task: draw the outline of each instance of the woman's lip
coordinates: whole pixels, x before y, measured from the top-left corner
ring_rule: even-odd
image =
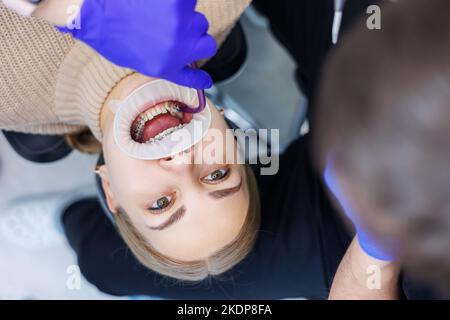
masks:
[[[129,115],[133,120],[141,113],[163,102],[172,101],[178,102],[187,106],[193,106],[197,104],[197,96],[193,93],[194,89],[177,85],[173,83],[160,79],[153,79],[138,86],[136,86],[125,95],[123,97],[123,101],[133,100],[133,95],[141,95],[141,89],[146,91],[143,95],[145,96],[145,100],[149,101],[149,102],[133,107]]]
[[[139,113],[135,115],[135,117],[140,113],[147,111],[156,106],[165,102],[173,102],[182,104],[183,106],[190,107],[194,106],[194,105],[199,103],[195,101],[198,99],[190,99],[193,101],[186,101],[189,94],[188,92],[184,92],[181,96],[175,97],[168,97],[168,96],[157,98],[152,100],[152,102],[147,103],[137,108]],[[187,88],[182,88],[182,90],[190,90]],[[181,99],[179,98],[182,97]]]

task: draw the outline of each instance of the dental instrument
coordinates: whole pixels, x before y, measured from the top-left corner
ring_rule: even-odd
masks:
[[[341,28],[343,14],[343,10],[345,5],[346,0],[335,0],[334,3],[334,16],[332,30],[332,41],[334,45],[336,45],[338,41],[339,37],[339,33]]]
[[[187,113],[195,114],[196,113],[200,113],[204,110],[206,106],[206,102],[205,91],[202,89],[197,89],[197,95],[199,104],[197,108],[192,108],[188,106],[184,106],[180,108],[182,112]],[[197,64],[195,63],[189,65],[193,68],[198,68]]]

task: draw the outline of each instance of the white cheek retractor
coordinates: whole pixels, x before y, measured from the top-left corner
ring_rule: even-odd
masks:
[[[210,102],[208,101],[205,109],[200,113],[193,114],[192,121],[158,141],[143,143],[139,143],[133,140],[131,136],[131,128],[136,117],[150,107],[166,101],[177,101],[189,106],[195,105],[199,104],[196,90],[180,86],[164,80],[154,80],[134,90],[125,100],[119,101],[111,101],[109,107],[115,114],[113,129],[114,140],[121,150],[131,157],[143,160],[155,160],[165,158],[184,151],[190,148],[201,140],[207,133],[211,124],[211,119]]]

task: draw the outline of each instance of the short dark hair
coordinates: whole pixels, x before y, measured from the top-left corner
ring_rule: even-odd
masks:
[[[399,255],[404,259],[405,265],[421,277],[429,280],[448,293],[450,289],[450,72],[450,0],[407,0],[381,6],[381,30],[368,30],[362,20],[353,27],[330,56],[325,66],[317,102],[318,109],[315,126],[316,132],[316,155],[320,168],[324,167],[328,154],[332,149],[335,169],[351,184],[352,197],[364,220],[368,223],[380,240],[384,237],[393,237],[399,241]]]

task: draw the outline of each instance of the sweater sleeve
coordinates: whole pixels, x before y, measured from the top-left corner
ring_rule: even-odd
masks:
[[[71,38],[60,34],[49,24],[44,21],[32,17],[28,18],[23,17],[7,8],[0,1],[0,19],[1,23],[0,34],[0,129],[40,134],[51,134],[73,132],[81,129],[80,125],[71,125],[60,121],[53,107],[54,103],[53,94],[56,81],[56,75],[63,60],[72,47],[74,42]]]
[[[106,60],[82,43],[76,41],[70,36],[59,33],[50,23],[34,17],[26,18],[9,9],[0,0],[0,115],[0,129],[39,134],[61,134],[78,131],[88,126],[96,137],[101,141],[101,133],[99,119],[102,106],[109,93],[117,83],[133,71],[119,67]],[[221,45],[251,0],[198,0],[197,10],[205,14],[210,24],[209,33],[216,38],[217,42]]]

